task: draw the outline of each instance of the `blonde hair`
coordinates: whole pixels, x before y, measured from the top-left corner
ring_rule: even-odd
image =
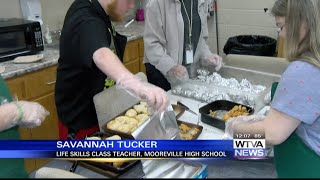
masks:
[[[320,34],[318,34],[317,30],[320,29],[320,0],[277,0],[272,9],[271,13],[275,16],[285,17],[286,25],[286,41],[285,46],[286,56],[289,61],[302,60],[312,64],[320,68]],[[306,29],[306,34],[304,38],[300,41],[300,28],[304,25]]]

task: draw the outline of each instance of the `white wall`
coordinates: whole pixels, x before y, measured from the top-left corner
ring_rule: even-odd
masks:
[[[42,9],[42,15],[44,23],[45,28],[47,23],[50,29],[51,30],[57,30],[62,28],[63,22],[67,11],[70,6],[74,0],[40,0]],[[20,1],[18,0],[0,0],[0,19],[3,18],[22,18],[21,8],[20,5]],[[135,17],[135,12],[136,10],[139,6],[139,2],[140,1],[136,0],[136,8],[128,12],[127,17],[126,19],[130,19]],[[142,5],[144,5],[144,0],[142,0]]]
[[[275,24],[274,17],[270,14],[264,12],[264,8],[269,8],[269,11],[272,7],[275,0],[218,0],[218,23],[219,31],[218,29],[219,50],[220,54],[224,54],[223,52],[223,48],[228,39],[228,38],[239,35],[263,35],[271,37],[277,39],[277,29]],[[215,21],[215,17],[211,17],[208,21],[209,35],[209,40],[208,42],[212,52],[217,52],[217,41]]]
[[[55,30],[60,29],[62,25],[65,15],[73,0],[40,0],[42,9],[42,14],[44,25],[48,24],[50,29]],[[0,3],[0,18],[22,18],[21,8],[20,5],[20,1],[18,0],[1,0]]]

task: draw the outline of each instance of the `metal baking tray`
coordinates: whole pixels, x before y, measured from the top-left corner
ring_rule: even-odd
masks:
[[[246,108],[250,116],[251,115],[254,113],[254,109],[248,106],[229,101],[223,100],[219,100],[208,104],[200,108],[199,111],[201,115],[201,121],[207,124],[223,130],[225,129],[225,121],[220,117],[214,117],[210,115],[210,110],[214,111],[218,111],[221,110],[226,112],[231,110],[234,106],[238,106],[240,105]]]
[[[102,126],[102,127],[105,132],[109,132],[113,134],[116,134],[124,138],[129,139],[136,139],[131,135],[133,134],[130,134],[118,131],[112,130],[107,127],[107,125],[109,122],[117,117],[122,116],[124,116],[126,112],[130,109],[133,109],[133,106],[125,110],[118,115],[107,121],[107,123]],[[172,106],[176,116],[176,120],[177,119],[182,116],[182,115],[185,111],[186,110],[182,107],[181,106],[172,104]],[[139,104],[138,102],[137,104]]]
[[[81,164],[85,166],[91,170],[95,171],[102,174],[110,174],[108,175],[116,174],[120,175],[126,172],[135,166],[139,161],[140,160],[132,160],[134,161],[129,161],[125,163],[124,164],[121,168],[114,167],[112,163],[108,162],[104,162],[86,161],[79,161],[79,164]],[[102,138],[103,139],[114,135],[116,135],[108,132],[97,132],[90,136],[87,137],[93,137],[93,136]],[[123,140],[127,139],[128,138],[123,138],[120,136]]]
[[[184,124],[186,125],[192,129],[195,128],[199,129],[198,130],[197,134],[193,135],[191,140],[196,140],[200,135],[203,129],[203,126],[202,126],[195,124],[182,121],[178,120],[177,121],[178,126],[182,125],[180,124]]]

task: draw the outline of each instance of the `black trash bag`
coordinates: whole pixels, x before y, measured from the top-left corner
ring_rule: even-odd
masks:
[[[266,56],[275,56],[275,53],[277,44],[277,40],[274,39],[266,36],[254,35],[240,35],[242,36],[237,36],[229,38],[223,49],[225,54],[236,54],[247,55]]]

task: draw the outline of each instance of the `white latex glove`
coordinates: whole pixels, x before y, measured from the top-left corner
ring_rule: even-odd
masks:
[[[18,120],[17,125],[27,128],[32,128],[40,126],[45,119],[50,113],[41,105],[39,103],[33,102],[22,101],[18,101],[14,103],[16,103],[18,110],[18,114],[17,118]],[[22,116],[22,117],[19,116],[23,115]],[[21,118],[20,120],[18,119]]]
[[[137,77],[133,75],[129,75],[131,76],[125,76],[118,79],[117,84],[117,88],[122,89],[126,91],[133,96],[142,99],[142,100],[147,102],[148,105],[152,108],[153,108],[154,112],[164,112],[168,106],[169,104],[169,100],[167,96],[165,91],[162,89],[149,83],[145,82],[141,80]]]
[[[265,119],[265,115],[252,115],[248,116],[241,116],[234,118],[232,118],[226,121],[225,126],[225,136],[226,136],[231,139],[233,138],[233,134],[235,125],[240,123],[247,122],[252,122],[261,121]]]
[[[221,70],[220,69],[223,65],[223,61],[222,57],[216,54],[213,54],[203,59],[202,60],[202,65],[205,66],[215,66],[215,70],[217,71]]]
[[[182,65],[177,65],[175,66],[168,71],[167,75],[169,79],[173,79],[182,81],[184,80],[188,80],[189,78],[188,72],[186,68]]]

